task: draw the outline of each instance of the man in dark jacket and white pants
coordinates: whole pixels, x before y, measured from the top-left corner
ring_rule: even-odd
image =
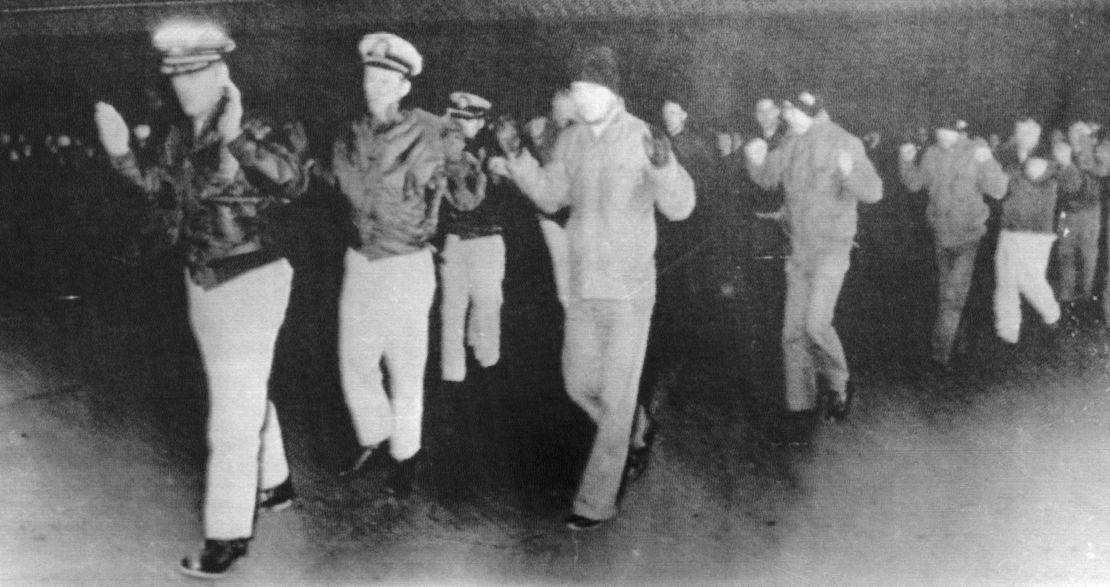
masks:
[[[375,462],[390,465],[386,490],[405,498],[412,490],[422,431],[424,380],[428,344],[429,314],[436,286],[431,240],[436,230],[440,203],[446,188],[441,119],[420,109],[401,110],[399,102],[411,89],[411,79],[420,74],[424,62],[418,51],[404,39],[387,32],[365,35],[357,46],[364,65],[364,90],[368,113],[350,123],[333,144],[332,172],[339,188],[350,203],[354,239],[347,251],[339,308],[339,357],[343,390],[361,448],[342,473],[350,475]],[[389,369],[390,393],[385,392],[382,363]],[[390,459],[379,459],[387,451]]]
[[[262,138],[258,122],[244,121],[241,98],[222,57],[236,46],[223,30],[210,23],[174,21],[157,28],[152,42],[162,57],[162,73],[168,76],[190,126],[172,128],[161,146],[155,164],[143,164],[129,146],[129,128],[118,111],[106,103],[97,104],[95,115],[101,141],[113,168],[148,195],[150,203],[169,201],[173,204],[162,210],[170,241],[182,240],[186,254],[186,282],[189,316],[207,376],[209,408],[207,427],[208,453],[203,511],[205,543],[201,551],[182,560],[180,569],[187,574],[209,578],[223,576],[237,559],[247,554],[256,507],[278,510],[291,504],[293,493],[276,413],[268,397],[268,385],[277,337],[285,316],[294,269],[274,246],[265,217],[274,209],[305,193],[308,178],[297,156],[275,142]]]

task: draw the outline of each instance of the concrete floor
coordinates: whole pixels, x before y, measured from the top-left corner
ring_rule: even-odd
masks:
[[[403,504],[380,496],[380,474],[343,482],[333,472],[354,445],[326,352],[280,376],[276,391],[300,499],[293,510],[260,516],[249,556],[240,562],[225,584],[641,584],[876,585],[1107,584],[1110,573],[1110,331],[1095,325],[1050,332],[1033,325],[1015,349],[980,335],[964,370],[943,376],[907,372],[891,340],[913,341],[898,324],[856,300],[867,275],[848,280],[840,319],[860,390],[856,408],[847,424],[823,426],[809,448],[775,448],[761,433],[779,395],[772,329],[740,345],[728,321],[701,316],[686,342],[664,353],[662,431],[649,470],[625,497],[619,518],[593,532],[573,533],[562,527],[591,428],[562,394],[557,369],[558,347],[557,308],[508,291],[503,379],[471,389],[461,406],[429,387],[426,413],[425,460],[414,498]],[[176,572],[177,561],[202,540],[199,513],[203,472],[203,388],[186,332],[173,314],[125,313],[87,301],[65,306],[8,303],[0,316],[0,584],[195,584]],[[755,353],[737,358],[741,346]]]

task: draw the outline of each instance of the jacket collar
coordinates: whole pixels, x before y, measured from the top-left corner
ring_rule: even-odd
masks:
[[[588,129],[590,135],[594,140],[608,142],[613,142],[617,140],[620,135],[620,127],[626,114],[625,104],[623,98],[618,98],[602,122],[596,124],[602,128],[602,132],[595,136],[593,127]]]

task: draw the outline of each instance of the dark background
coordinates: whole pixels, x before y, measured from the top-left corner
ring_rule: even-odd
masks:
[[[704,127],[746,126],[753,101],[768,94],[782,95],[805,84],[825,92],[833,117],[858,134],[874,129],[897,133],[953,111],[984,131],[1007,134],[1013,117],[1028,111],[1053,126],[1074,117],[1107,119],[1110,47],[1105,6],[1098,2],[1017,3],[938,1],[908,5],[897,2],[701,2],[676,0],[651,2],[431,2],[327,3],[259,2],[185,3],[133,2],[122,8],[69,0],[51,3],[11,3],[0,11],[0,103],[16,112],[14,124],[51,129],[87,125],[89,104],[95,98],[108,98],[128,113],[139,106],[142,86],[162,83],[149,48],[149,29],[162,18],[179,13],[209,16],[227,24],[240,47],[231,58],[235,78],[250,102],[273,113],[323,123],[342,119],[361,109],[360,66],[354,47],[362,33],[390,29],[413,41],[425,56],[426,69],[415,85],[412,103],[441,112],[450,91],[463,88],[490,97],[499,107],[525,117],[545,111],[552,88],[561,82],[564,59],[577,45],[599,41],[611,44],[621,57],[626,97],[633,112],[653,116],[664,96],[675,95]]]

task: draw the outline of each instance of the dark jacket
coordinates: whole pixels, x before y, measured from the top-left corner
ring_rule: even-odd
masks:
[[[1059,206],[1062,211],[1074,213],[1085,211],[1098,211],[1101,205],[1102,197],[1102,183],[1104,178],[1110,175],[1110,161],[1106,160],[1108,154],[1106,152],[1110,145],[1100,144],[1097,148],[1101,153],[1094,148],[1085,149],[1076,151],[1073,157],[1074,165],[1082,175],[1082,180],[1078,189],[1070,190],[1061,189],[1059,196]]]
[[[112,167],[146,194],[150,203],[159,209],[161,222],[168,244],[184,244],[186,261],[192,281],[205,288],[212,288],[237,276],[284,256],[269,226],[269,213],[303,194],[308,187],[308,178],[297,156],[284,147],[268,139],[254,140],[247,131],[227,146],[241,167],[232,180],[225,179],[219,173],[221,141],[215,128],[209,128],[194,140],[192,130],[175,126],[168,133],[152,164],[143,166],[132,151],[109,160]],[[244,127],[255,126],[249,122]]]
[[[446,189],[440,119],[422,110],[395,111],[389,122],[375,123],[368,114],[350,123],[333,144],[331,172],[339,188],[351,204],[351,220],[354,232],[352,246],[370,260],[416,252],[428,247],[438,225],[439,208]]]
[[[1002,202],[1001,228],[1008,231],[1021,232],[1054,233],[1054,219],[1060,182],[1055,174],[1047,171],[1043,177],[1035,181],[1029,179],[1023,175],[1016,176],[1011,180],[1008,194]]]
[[[503,218],[503,190],[495,189],[494,182],[490,180],[482,168],[482,162],[469,152],[465,152],[463,161],[446,163],[445,168],[448,185],[442,217],[442,233],[458,235],[462,240],[501,234]]]

